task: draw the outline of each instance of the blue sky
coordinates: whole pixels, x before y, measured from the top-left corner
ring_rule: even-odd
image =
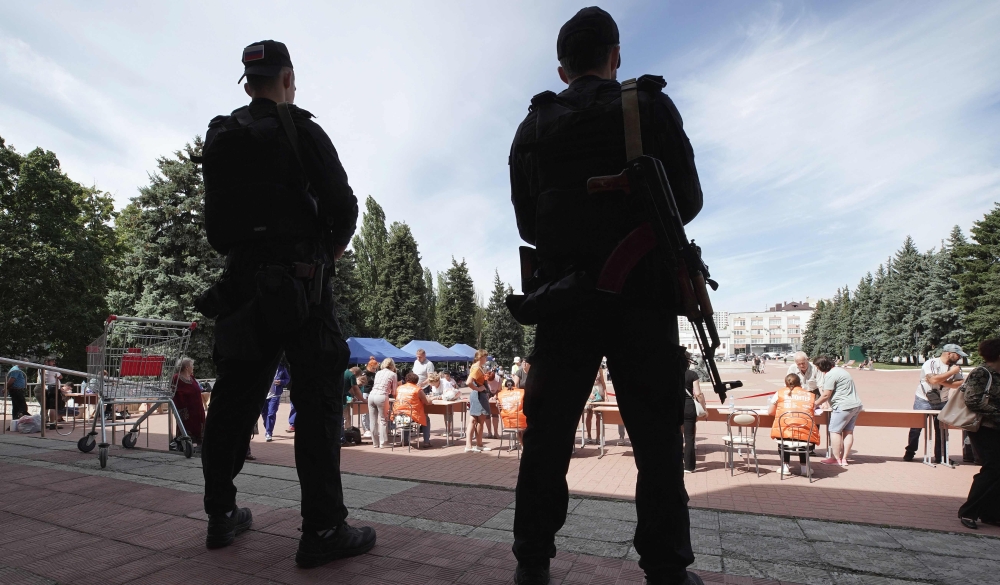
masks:
[[[69,176],[113,193],[122,207],[148,179],[157,159],[204,132],[208,119],[244,104],[239,59],[243,45],[267,37],[287,43],[297,71],[297,104],[313,112],[336,144],[359,200],[370,194],[384,206],[389,220],[406,221],[414,230],[425,265],[436,271],[446,269],[452,256],[467,259],[478,287],[488,294],[494,269],[517,288],[517,234],[509,201],[507,158],[511,139],[534,93],[563,87],[556,75],[555,38],[559,26],[583,4],[560,2],[174,2],[164,3],[0,3],[0,136],[23,153],[37,146],[57,152]],[[912,234],[921,250],[936,246],[956,223],[967,231],[1000,197],[1000,2],[602,2],[620,24],[623,62],[619,80],[647,73],[664,75],[694,147],[706,201],[704,212],[688,227],[722,286],[714,301],[719,310],[759,310],[774,302],[831,296],[839,285],[854,285]]]

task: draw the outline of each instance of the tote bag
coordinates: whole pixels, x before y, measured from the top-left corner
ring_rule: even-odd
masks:
[[[973,432],[978,431],[981,423],[982,415],[972,411],[966,406],[964,393],[965,391],[965,383],[951,397],[938,416],[938,420],[951,427],[959,428],[966,431]],[[985,393],[987,397],[983,400],[988,401],[988,394],[992,383],[992,375],[987,369],[988,379]]]

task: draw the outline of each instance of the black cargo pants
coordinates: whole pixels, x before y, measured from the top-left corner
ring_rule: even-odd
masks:
[[[229,512],[235,506],[237,489],[232,481],[242,469],[253,429],[271,385],[282,351],[286,356],[292,381],[290,396],[297,413],[294,443],[296,468],[301,486],[301,510],[303,530],[325,530],[343,523],[348,513],[344,504],[340,471],[340,441],[343,422],[343,374],[348,364],[350,354],[337,322],[331,292],[327,287],[319,305],[310,307],[310,313],[304,324],[294,332],[278,336],[270,334],[258,324],[250,327],[259,353],[240,358],[222,355],[217,333],[214,356],[218,376],[206,418],[202,456],[205,485],[205,511],[210,515]]]
[[[681,583],[686,579],[686,567],[693,562],[686,491],[683,480],[681,429],[684,401],[683,374],[688,365],[677,342],[677,316],[649,304],[618,304],[546,321],[537,326],[535,348],[531,358],[524,405],[527,422],[516,492],[513,551],[519,562],[528,565],[546,564],[556,553],[554,538],[566,521],[568,501],[567,473],[577,427],[603,356],[607,356],[609,369],[613,373],[617,400],[631,443],[638,471],[636,498],[638,520],[633,543],[641,558],[639,564],[652,582]]]

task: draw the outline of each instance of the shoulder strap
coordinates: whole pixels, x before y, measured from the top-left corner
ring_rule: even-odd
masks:
[[[306,190],[308,191],[310,186],[306,170],[300,155],[298,141],[298,133],[290,114],[287,102],[277,103],[277,109],[281,124],[284,129],[294,155],[306,179]]]
[[[622,82],[622,106],[624,117],[624,124],[626,151],[626,157],[629,162],[643,154],[640,124],[640,117],[637,80],[633,78]]]

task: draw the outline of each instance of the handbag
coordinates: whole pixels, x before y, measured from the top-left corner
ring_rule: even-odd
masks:
[[[696,417],[700,420],[704,420],[708,418],[708,414],[705,408],[698,400],[694,398],[692,394],[685,389],[686,394],[691,397],[694,403],[696,411]]]
[[[967,407],[964,394],[966,382],[952,395],[937,417],[939,421],[949,426],[971,432],[979,431],[983,415],[972,411]],[[992,382],[992,375],[987,368],[988,377],[984,399],[984,406],[988,401],[988,397]]]

